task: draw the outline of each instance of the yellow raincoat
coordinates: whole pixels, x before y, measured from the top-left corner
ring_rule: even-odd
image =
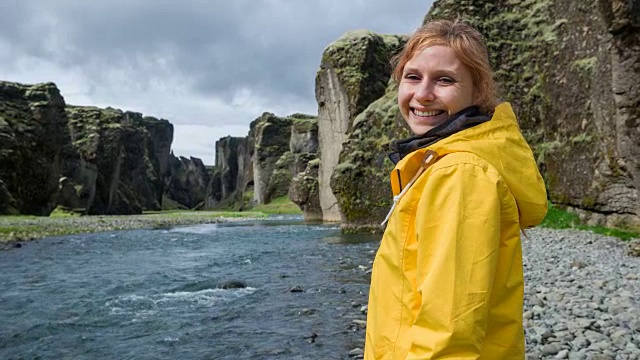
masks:
[[[391,173],[392,192],[397,196],[418,172],[423,171],[402,195],[390,218],[373,266],[366,332],[365,359],[486,359],[491,360],[524,359],[524,333],[522,321],[523,299],[523,272],[520,230],[540,224],[547,211],[546,191],[531,150],[521,134],[511,106],[506,102],[497,106],[491,120],[459,132],[404,157]]]

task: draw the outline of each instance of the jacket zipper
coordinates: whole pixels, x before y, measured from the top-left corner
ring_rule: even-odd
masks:
[[[402,197],[405,195],[408,190],[422,174],[425,170],[429,168],[437,159],[438,155],[435,151],[431,150],[427,150],[424,155],[423,160],[420,167],[414,176],[404,189],[401,190],[399,194],[393,197],[393,203],[391,208],[384,220],[381,224],[382,227],[387,223],[394,210]],[[398,177],[400,180],[400,175],[398,172]],[[399,171],[399,169],[396,170]]]

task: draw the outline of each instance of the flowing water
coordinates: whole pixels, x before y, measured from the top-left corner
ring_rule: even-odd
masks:
[[[280,217],[266,220],[192,226],[163,230],[135,230],[48,238],[26,244],[22,248],[0,253],[0,359],[345,359],[350,349],[363,346],[364,332],[352,324],[352,319],[363,319],[359,306],[366,304],[369,276],[366,272],[378,243],[374,237],[344,237],[336,226],[303,224],[299,218]],[[291,292],[297,286],[303,291]]]

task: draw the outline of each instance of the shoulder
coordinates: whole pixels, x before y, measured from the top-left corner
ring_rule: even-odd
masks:
[[[480,172],[485,173],[488,175],[501,177],[499,172],[490,163],[474,153],[468,152],[454,152],[443,156],[432,166],[432,174],[436,175],[439,173],[451,171],[474,172]]]
[[[475,154],[470,152],[454,152],[441,157],[430,169],[425,185],[439,189],[446,188],[450,191],[475,192],[488,192],[504,194],[509,192],[506,182],[498,170],[486,160]]]

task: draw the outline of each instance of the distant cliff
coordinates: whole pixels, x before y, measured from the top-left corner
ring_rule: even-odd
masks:
[[[260,204],[266,204],[279,197],[288,196],[300,206],[306,219],[315,220],[319,219],[319,203],[317,195],[317,178],[304,178],[304,173],[317,157],[318,145],[316,117],[297,113],[283,118],[267,112],[251,122],[247,136],[243,138],[233,137],[226,137],[216,141],[216,163],[213,169],[213,174],[206,191],[207,195],[205,207],[210,209],[225,208],[244,210]]]
[[[126,112],[110,108],[102,109],[94,107],[67,106],[66,110],[71,140],[63,160],[61,188],[58,205],[72,210],[90,214],[138,214],[145,210],[160,210],[164,191],[164,177],[168,167],[169,153],[173,135],[173,126],[166,120],[160,120],[132,112]]]
[[[0,187],[0,214],[22,214],[47,215],[57,206],[73,211],[88,214],[136,214],[144,210],[160,210],[164,191],[164,178],[168,169],[169,152],[173,136],[173,126],[167,121],[110,108],[67,106],[54,83],[31,85],[0,82]]]
[[[34,85],[26,85],[0,81],[0,214],[18,214],[47,215],[55,208],[61,171],[61,159],[64,147],[69,141],[64,100],[55,84],[50,83]]]
[[[171,154],[169,158],[169,162],[168,169],[164,176],[165,186],[165,197],[163,200],[163,209],[181,208],[186,209],[201,209],[205,207],[206,193],[207,187],[212,176],[211,172],[204,164],[201,159],[192,157],[188,158],[182,157],[177,157]]]

